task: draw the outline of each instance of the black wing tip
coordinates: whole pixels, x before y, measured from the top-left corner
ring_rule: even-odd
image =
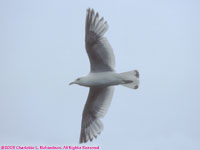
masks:
[[[89,13],[94,14],[95,14],[95,17],[99,17],[99,13],[98,12],[94,12],[96,11],[92,8],[87,8],[86,10],[87,14],[91,14]]]
[[[103,129],[103,125],[101,121],[99,119],[95,118],[95,120],[93,120],[93,121],[87,128],[91,129],[87,131],[89,131],[90,132],[86,132],[83,127],[81,130],[81,133],[79,141],[80,144],[85,143],[89,142],[87,141],[91,142],[95,139],[97,139],[97,138],[101,133]],[[87,135],[89,135],[89,139],[88,137]]]
[[[87,7],[86,12],[90,13],[88,12],[94,12],[95,13],[94,9],[92,8],[88,8]]]
[[[88,142],[92,142],[94,138],[95,139],[97,139],[97,137],[99,136],[95,135],[93,137],[87,140],[84,138],[80,138],[79,143],[79,144],[83,144]],[[100,135],[101,131],[100,133],[97,134]]]

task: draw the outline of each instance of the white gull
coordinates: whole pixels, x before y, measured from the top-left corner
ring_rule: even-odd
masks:
[[[100,118],[104,117],[108,109],[112,99],[114,89],[114,85],[122,85],[133,89],[137,89],[139,85],[139,74],[137,70],[121,73],[116,73],[114,69],[115,65],[115,59],[113,51],[108,41],[104,36],[105,33],[108,29],[108,25],[106,21],[104,21],[103,16],[100,20],[98,13],[95,13],[93,9],[88,9],[87,12],[85,30],[86,34],[85,35],[85,45],[86,49],[90,62],[90,72],[87,76],[81,77],[70,83],[70,84],[76,84],[90,88],[88,97],[83,112],[82,117],[82,121],[80,139],[79,143],[85,143],[90,140],[91,141],[99,135],[103,129],[103,125]]]

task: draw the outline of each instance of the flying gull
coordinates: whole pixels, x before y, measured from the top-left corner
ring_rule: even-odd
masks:
[[[114,85],[122,85],[133,89],[137,89],[139,85],[139,72],[136,70],[131,71],[122,73],[116,73],[114,69],[115,65],[115,59],[113,51],[111,46],[108,41],[104,36],[105,33],[108,29],[108,25],[104,18],[99,18],[99,14],[92,9],[88,9],[86,17],[85,34],[85,43],[86,51],[88,55],[90,62],[90,71],[88,75],[83,77],[78,78],[73,82],[69,84],[76,84],[90,88],[88,97],[82,115],[82,121],[80,137],[80,143],[85,143],[92,140],[97,137],[98,133],[99,135],[103,129],[103,124],[100,119],[100,118],[104,117],[108,109],[111,102],[114,90]]]

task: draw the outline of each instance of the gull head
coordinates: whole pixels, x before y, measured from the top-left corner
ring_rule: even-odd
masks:
[[[69,84],[69,85],[76,84],[80,85],[82,83],[82,79],[81,81],[82,78],[77,78],[76,80],[70,83]]]

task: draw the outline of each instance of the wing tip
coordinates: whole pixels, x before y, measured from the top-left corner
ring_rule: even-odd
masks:
[[[84,124],[82,123],[81,135],[80,136],[79,142],[80,144],[83,143],[87,143],[89,140],[90,142],[94,140],[92,139],[96,139],[98,135],[100,135],[103,129],[103,124],[100,119],[96,118],[93,118],[93,119],[89,126],[87,128],[86,125],[88,123],[88,119],[86,123],[85,121]]]
[[[104,17],[99,18],[99,13],[94,11],[94,9],[93,8],[89,8],[87,9],[86,30],[86,34],[90,34],[91,31],[97,34],[97,36],[103,36],[108,29],[109,26],[108,25],[107,21],[104,21]]]

